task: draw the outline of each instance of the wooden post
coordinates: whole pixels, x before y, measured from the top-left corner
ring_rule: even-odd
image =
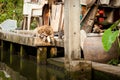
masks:
[[[23,57],[24,49],[22,44],[20,47],[20,58],[22,58]]]
[[[79,0],[65,0],[64,3],[65,3],[64,12],[64,22],[65,20],[64,28],[64,32],[65,30],[64,35],[65,35],[64,38],[65,36],[64,40],[65,54],[65,66],[67,70],[70,70],[70,66],[74,65],[75,64],[71,62],[74,60],[79,60],[81,56],[80,47],[80,4]]]
[[[12,59],[13,49],[13,43],[10,43],[10,64],[12,64],[12,61],[13,57]]]
[[[37,50],[37,62],[38,64],[43,63],[41,64],[46,64],[47,58],[47,48],[43,47],[45,48],[42,48],[38,47]]]
[[[3,47],[4,47],[3,43],[4,43],[2,39],[1,41],[1,61],[3,61]]]
[[[50,57],[54,57],[57,56],[57,48],[55,47],[51,47],[50,50]]]

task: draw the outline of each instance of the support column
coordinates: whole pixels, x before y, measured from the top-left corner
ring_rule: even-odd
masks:
[[[12,64],[12,62],[13,60],[12,61],[13,57],[12,59],[13,51],[13,43],[10,43],[10,64]]]
[[[4,43],[1,39],[1,61],[3,61],[3,52],[4,47],[3,43]]]
[[[37,50],[37,63],[40,64],[46,64],[47,62],[47,48],[45,47],[41,47],[43,48],[38,47]]]
[[[50,57],[54,57],[57,56],[57,48],[55,47],[51,47],[50,50]]]
[[[65,20],[64,28],[64,32],[65,30],[64,35],[65,35],[64,38],[65,36],[64,40],[65,54],[65,66],[67,70],[70,70],[71,69],[71,65],[72,66],[75,64],[71,61],[75,60],[79,60],[81,56],[80,47],[80,4],[79,0],[65,0],[64,3],[65,3],[64,12],[64,22]]]

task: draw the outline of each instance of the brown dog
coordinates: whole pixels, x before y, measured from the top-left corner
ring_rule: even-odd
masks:
[[[52,42],[53,44],[54,36],[53,28],[52,27],[47,25],[43,25],[43,26],[38,27],[34,29],[34,31],[37,37],[38,35],[43,41],[48,42]]]

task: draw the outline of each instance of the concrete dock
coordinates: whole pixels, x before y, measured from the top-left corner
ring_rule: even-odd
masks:
[[[111,74],[118,76],[120,76],[120,66],[115,66],[107,64],[94,62],[90,62],[92,63],[92,69],[103,72]],[[64,58],[62,57],[58,58],[52,58],[48,59],[48,63],[52,64],[56,66],[64,68]],[[87,62],[87,61],[86,60],[86,62]]]

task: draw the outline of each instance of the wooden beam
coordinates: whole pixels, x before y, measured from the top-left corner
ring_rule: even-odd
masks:
[[[51,46],[52,44],[51,43],[42,41],[43,40],[38,37],[35,37],[33,36],[34,34],[32,30],[31,31],[23,30],[25,31],[21,31],[17,30],[19,31],[16,30],[15,32],[5,31],[0,30],[0,36],[1,34],[0,39],[3,40],[11,42],[16,43],[23,45],[34,46],[32,47],[41,46]]]
[[[65,1],[65,5],[64,12],[65,10],[64,16],[64,20],[65,22],[64,27],[65,25],[64,30],[65,32],[64,33],[65,37],[64,35],[65,38],[64,39],[65,55],[65,63],[66,69],[71,69],[69,68],[70,66],[71,65],[75,65],[70,63],[73,61],[71,60],[79,60],[81,56],[80,49],[80,7],[79,0],[65,0],[64,3]]]

